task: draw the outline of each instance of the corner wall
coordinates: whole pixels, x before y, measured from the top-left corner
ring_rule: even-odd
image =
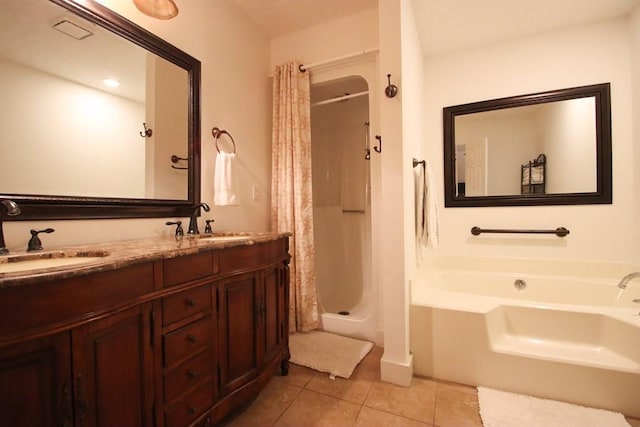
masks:
[[[426,138],[423,146],[428,160],[433,162],[438,188],[443,192],[443,160],[442,107],[489,99],[589,84],[611,82],[613,154],[613,205],[518,207],[444,208],[443,194],[439,194],[439,209],[441,224],[441,248],[430,253],[436,255],[504,257],[630,262],[638,248],[634,241],[634,232],[637,240],[638,217],[637,160],[633,162],[631,72],[629,27],[627,20],[620,19],[543,34],[484,47],[425,58]],[[486,228],[554,228],[565,225],[572,233],[562,240],[545,236],[471,236],[469,230],[474,224]]]
[[[632,147],[633,151],[632,155],[633,173],[631,177],[633,184],[634,203],[631,208],[635,218],[640,214],[640,166],[640,130],[640,6],[638,6],[632,15],[629,21],[631,36],[631,58],[632,94],[633,102],[632,109],[634,121],[633,126]],[[636,219],[634,232],[632,235],[634,244],[631,250],[634,255],[633,262],[640,263],[640,225]]]

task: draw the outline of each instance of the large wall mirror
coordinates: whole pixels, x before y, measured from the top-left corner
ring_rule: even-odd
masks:
[[[445,207],[603,204],[612,202],[610,85],[607,83],[504,98],[443,108],[444,141]]]
[[[41,219],[155,217],[187,216],[200,199],[200,62],[196,59],[92,0],[75,3],[70,0],[21,0],[4,2],[0,16],[0,125],[2,136],[0,143],[0,197],[12,199],[20,205],[23,214],[9,218],[15,220]]]

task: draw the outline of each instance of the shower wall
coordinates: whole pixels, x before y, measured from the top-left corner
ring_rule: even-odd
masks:
[[[370,282],[370,248],[369,181],[369,163],[365,158],[365,136],[368,129],[365,124],[369,119],[368,95],[313,107],[311,115],[314,221],[316,281],[321,308],[326,312],[335,313],[347,311],[352,312],[361,301],[366,288],[365,284]]]

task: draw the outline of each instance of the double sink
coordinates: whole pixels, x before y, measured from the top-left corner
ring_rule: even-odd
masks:
[[[74,250],[52,250],[54,251],[23,253],[12,255],[0,256],[0,274],[11,273],[28,273],[32,271],[39,271],[45,269],[64,269],[76,267],[80,267],[104,261],[106,257],[111,256],[111,251],[103,250],[98,250],[94,251],[88,250],[84,251]],[[219,243],[252,239],[250,235],[199,235],[185,238],[196,239],[204,242]]]

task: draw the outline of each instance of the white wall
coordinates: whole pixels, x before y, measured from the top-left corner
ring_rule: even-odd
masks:
[[[215,218],[214,230],[248,230],[265,231],[270,229],[270,214],[271,114],[271,91],[269,78],[269,39],[241,11],[220,0],[193,0],[178,3],[180,14],[167,22],[142,15],[129,0],[101,0],[105,5],[202,61],[201,117],[202,131],[202,200],[210,204],[213,211],[204,216]],[[30,228],[50,226],[57,230],[42,240],[46,249],[63,245],[109,241],[171,234],[165,218],[147,219],[85,221],[18,221],[5,223],[5,237],[10,250],[18,251],[26,249]],[[215,126],[226,129],[233,135],[238,147],[235,174],[239,206],[213,207],[213,182],[215,151],[210,129]],[[251,194],[253,184],[261,189],[261,199],[253,202]]]
[[[636,253],[638,191],[631,177],[638,176],[632,156],[632,97],[629,28],[626,20],[621,19],[552,32],[480,48],[425,58],[426,137],[424,149],[429,160],[433,162],[439,188],[443,189],[442,107],[514,95],[611,81],[613,140],[613,205],[556,206],[546,207],[445,208],[440,196],[441,248],[430,253],[447,255],[529,257],[534,258],[629,261],[637,257]],[[504,235],[473,237],[468,230],[475,225],[487,228],[553,228],[565,225],[572,233],[564,239],[547,236],[514,236]]]
[[[300,31],[271,39],[271,67],[295,60],[304,64],[313,63],[362,51],[366,49],[378,47],[378,36],[377,9],[370,9]]]
[[[637,218],[640,207],[640,166],[640,130],[640,27],[640,6],[636,8],[630,20],[632,74],[631,72],[632,86],[632,93],[633,103],[632,108],[634,120],[633,123],[632,156],[633,172],[630,177],[633,186],[634,202],[631,208]],[[640,226],[636,225],[632,236],[634,243],[631,250],[633,257],[633,261],[640,263]]]

